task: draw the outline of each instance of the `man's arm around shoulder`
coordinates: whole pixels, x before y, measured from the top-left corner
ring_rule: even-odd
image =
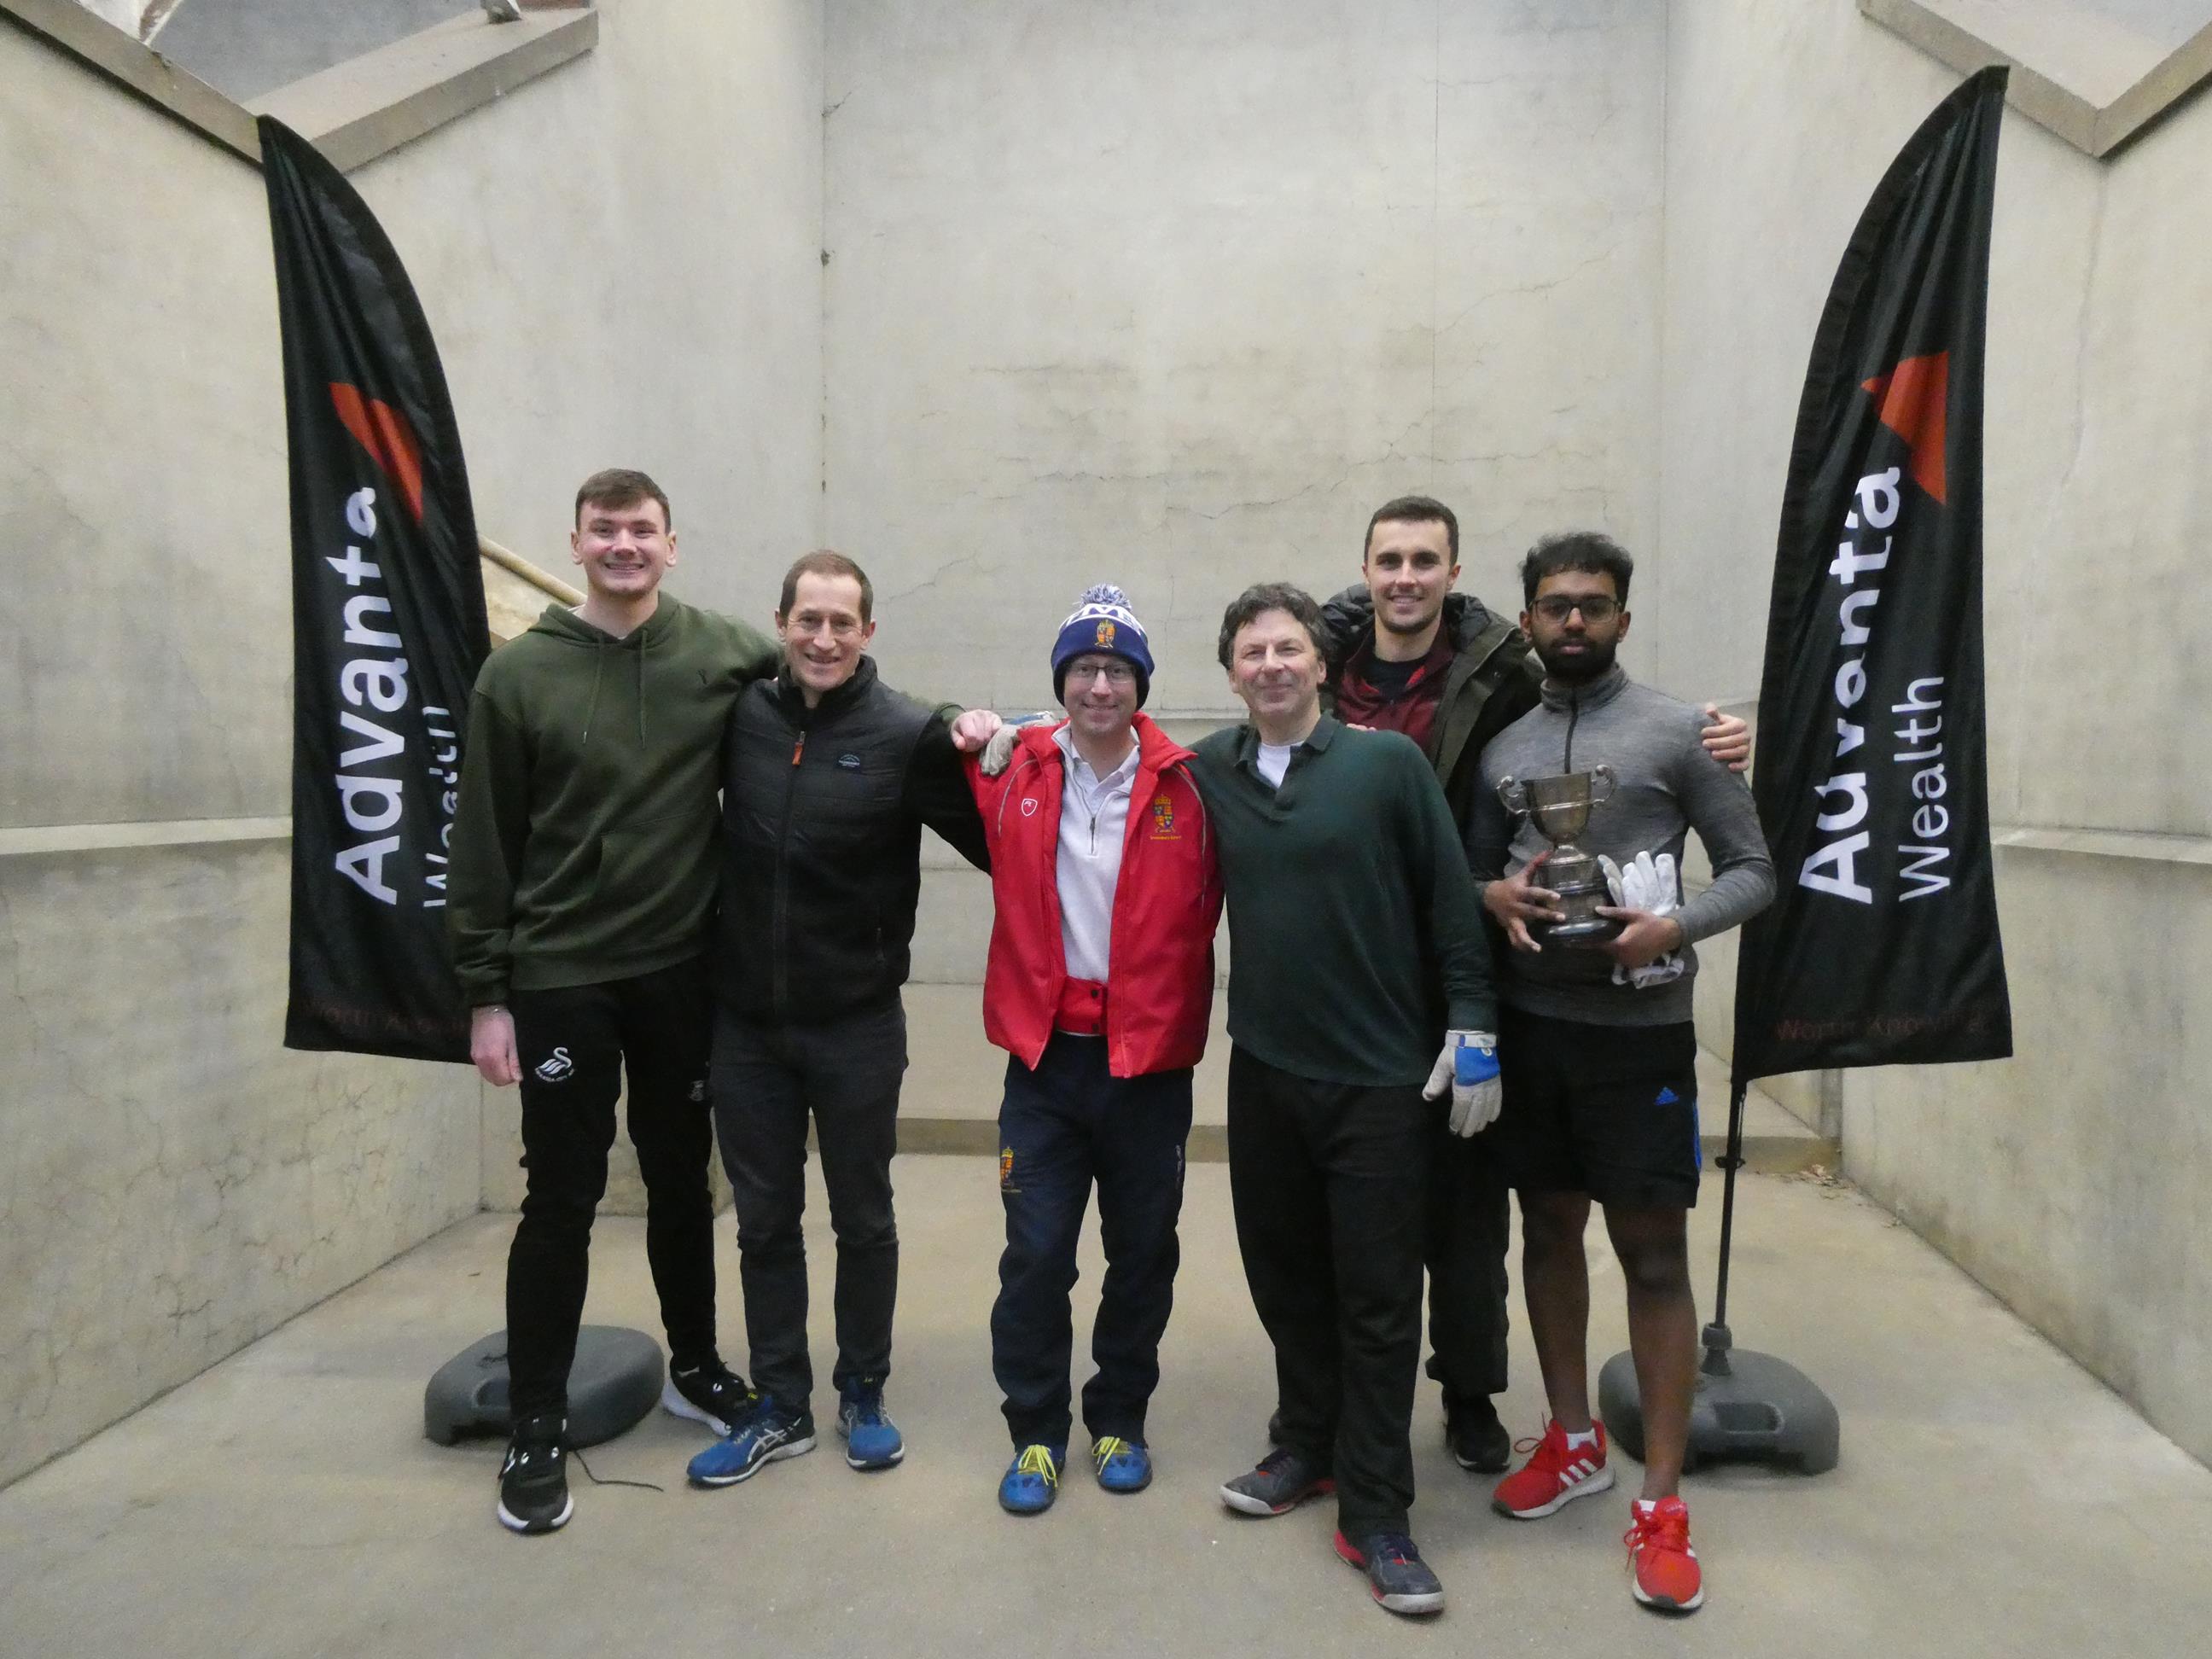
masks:
[[[908,808],[978,870],[990,871],[990,860],[979,800],[970,781],[971,763],[954,742],[952,726],[962,712],[957,704],[936,708],[919,739],[908,767],[904,787]]]
[[[1677,914],[1684,942],[1692,944],[1746,922],[1771,902],[1777,890],[1774,868],[1748,784],[1741,775],[1715,763],[1706,749],[1704,712],[1684,705],[1680,710],[1680,737],[1672,762],[1673,782],[1690,825],[1705,848],[1714,875],[1711,885]]]

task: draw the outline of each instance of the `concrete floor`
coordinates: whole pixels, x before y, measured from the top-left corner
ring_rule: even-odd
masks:
[[[898,1166],[906,1273],[890,1401],[912,1448],[902,1468],[863,1477],[824,1449],[720,1492],[688,1490],[681,1471],[701,1432],[660,1413],[588,1456],[600,1475],[661,1482],[664,1492],[591,1486],[577,1471],[575,1520],[554,1537],[515,1538],[492,1519],[496,1445],[443,1449],[420,1438],[421,1385],[443,1358],[499,1322],[506,1216],[463,1223],[0,1494],[0,1650],[10,1655],[695,1654],[1301,1653],[1462,1649],[1541,1653],[2172,1655],[2201,1653],[2212,1626],[2212,1476],[1888,1217],[1848,1190],[1807,1179],[1746,1178],[1732,1319],[1741,1341],[1791,1358],[1832,1391],[1845,1425],[1842,1467],[1814,1480],[1741,1468],[1693,1477],[1689,1490],[1710,1595],[1694,1619],[1668,1622],[1633,1606],[1622,1572],[1626,1495],[1603,1495],[1534,1524],[1503,1521],[1443,1453],[1430,1391],[1417,1414],[1418,1535],[1453,1599],[1440,1622],[1408,1626],[1372,1608],[1358,1577],[1332,1558],[1327,1506],[1254,1522],[1223,1511],[1213,1489],[1256,1455],[1272,1392],[1266,1347],[1241,1282],[1221,1166],[1192,1167],[1178,1302],[1151,1427],[1160,1479],[1148,1493],[1116,1499],[1074,1478],[1053,1513],[1017,1522],[992,1501],[1006,1453],[984,1340],[1000,1225],[990,1160],[909,1155]],[[603,1221],[588,1317],[655,1329],[637,1221]],[[1619,1276],[1595,1248],[1595,1354],[1622,1342]],[[1509,1423],[1532,1434],[1540,1407],[1523,1332],[1517,1330]],[[1702,1261],[1711,1261],[1718,1187],[1696,1214]],[[724,1331],[741,1331],[735,1272],[724,1272]],[[1085,1321],[1097,1273],[1093,1244],[1077,1301]],[[826,1311],[828,1249],[817,1250],[817,1307]],[[827,1377],[826,1322],[817,1318],[817,1364]]]

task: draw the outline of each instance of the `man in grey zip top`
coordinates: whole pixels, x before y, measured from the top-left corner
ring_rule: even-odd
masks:
[[[1643,1487],[1628,1534],[1638,1601],[1664,1611],[1687,1612],[1702,1603],[1701,1577],[1679,1487],[1696,1371],[1697,1325],[1686,1261],[1686,1213],[1696,1200],[1700,1164],[1692,1003],[1695,941],[1741,924],[1772,899],[1775,876],[1747,787],[1704,754],[1699,711],[1628,679],[1613,659],[1629,629],[1630,556],[1608,537],[1582,532],[1540,541],[1523,561],[1524,626],[1545,670],[1540,703],[1485,748],[1468,854],[1486,906],[1513,946],[1498,963],[1503,1109],[1488,1134],[1522,1206],[1524,1292],[1552,1419],[1532,1459],[1496,1486],[1493,1506],[1515,1518],[1534,1519],[1613,1485],[1603,1428],[1589,1415],[1585,1352],[1589,1285],[1583,1242],[1591,1200],[1600,1202],[1626,1283],[1630,1339],[1646,1430]],[[1616,775],[1613,794],[1595,808],[1577,844],[1613,861],[1617,903],[1600,909],[1622,929],[1602,947],[1577,949],[1541,939],[1556,896],[1540,885],[1547,843],[1528,821],[1511,822],[1496,792],[1503,781],[1588,770],[1602,763]],[[1714,880],[1685,904],[1675,876],[1692,828],[1708,852]]]

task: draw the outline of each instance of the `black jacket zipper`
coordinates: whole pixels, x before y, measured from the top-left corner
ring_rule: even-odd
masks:
[[[786,800],[778,830],[772,921],[772,1002],[779,1022],[788,1018],[788,966],[791,957],[788,923],[789,899],[789,836],[795,812],[795,800],[806,732],[801,726],[795,740],[789,765]]]

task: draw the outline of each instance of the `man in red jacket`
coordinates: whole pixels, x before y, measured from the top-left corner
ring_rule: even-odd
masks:
[[[1206,816],[1188,769],[1191,757],[1141,713],[1153,666],[1145,634],[1118,587],[1091,587],[1059,631],[1051,654],[1054,688],[1068,720],[1022,731],[1004,771],[988,777],[972,758],[969,773],[989,847],[996,910],[984,988],[986,1035],[1010,1054],[999,1127],[1006,1240],[991,1324],[994,1369],[1016,1454],[999,1488],[1001,1504],[1014,1514],[1039,1514],[1054,1501],[1071,1428],[1072,1288],[1083,1217],[1095,1182],[1107,1266],[1091,1344],[1097,1369],[1081,1395],[1095,1475],[1108,1492],[1136,1492],[1152,1480],[1144,1427],[1180,1255],[1176,1231],[1192,1107],[1192,1069],[1205,1049],[1214,980],[1212,944],[1223,899]],[[962,716],[954,734],[963,748],[980,748],[1000,723],[981,709]]]

